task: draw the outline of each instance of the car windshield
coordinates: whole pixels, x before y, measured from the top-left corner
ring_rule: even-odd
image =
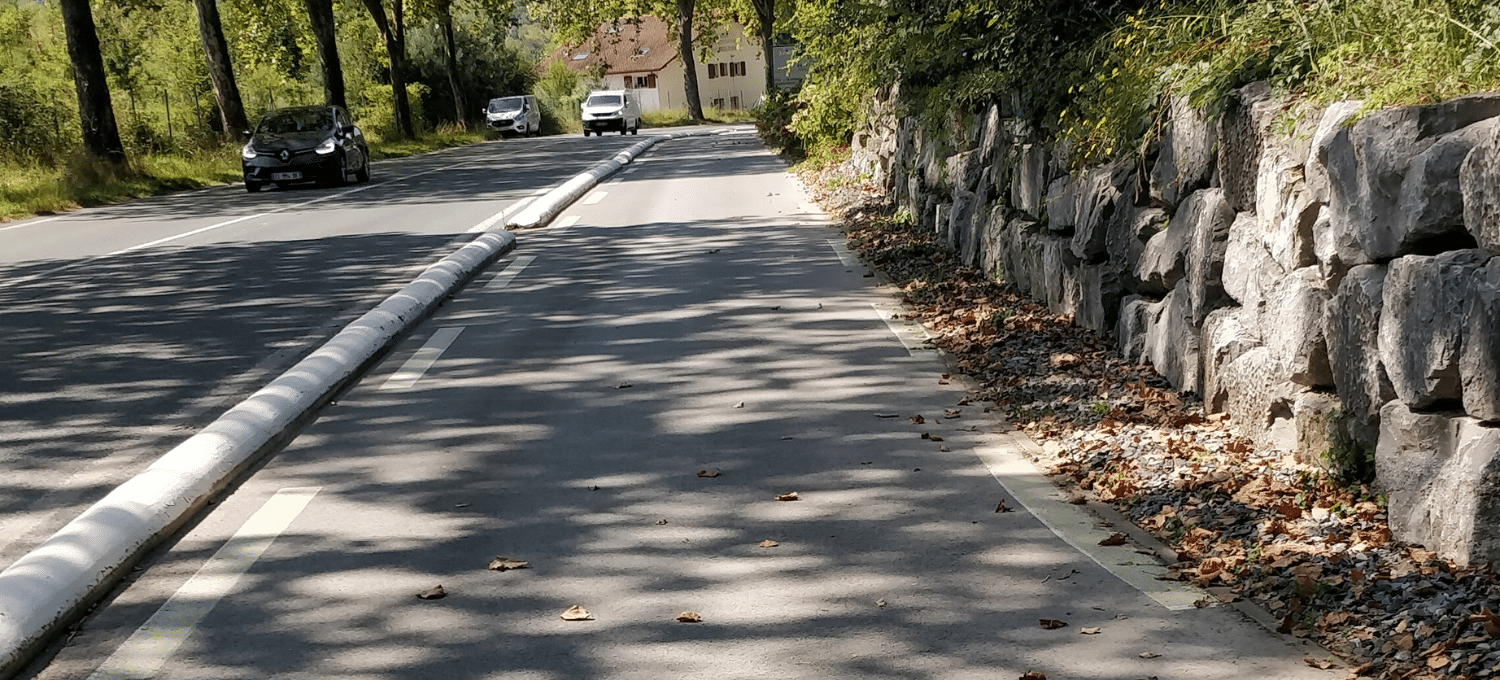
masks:
[[[272,114],[262,120],[258,131],[274,134],[286,134],[306,132],[321,132],[331,130],[333,126],[333,118],[327,111],[320,109],[300,110],[283,111]]]
[[[592,107],[619,107],[622,103],[622,95],[594,95],[589,97],[585,105]]]
[[[501,113],[517,111],[521,110],[524,106],[524,97],[506,97],[491,100],[489,104],[489,112],[494,113]]]

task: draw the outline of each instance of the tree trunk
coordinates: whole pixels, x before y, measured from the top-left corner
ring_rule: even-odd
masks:
[[[225,38],[215,0],[192,0],[197,15],[200,40],[205,50],[208,70],[226,135],[237,140],[249,125],[230,59],[229,47]]]
[[[363,0],[377,26],[388,52],[390,79],[393,92],[393,110],[396,135],[401,138],[411,139],[416,137],[412,123],[404,76],[405,66],[403,4],[402,0],[393,0],[392,4],[393,10],[392,17],[387,17],[382,0]]]
[[[305,5],[307,10],[312,31],[315,37],[323,74],[325,100],[326,104],[347,107],[344,79],[336,41],[336,28],[333,10],[332,0],[305,0]]]
[[[775,79],[776,67],[774,49],[774,23],[776,0],[752,0],[757,16],[759,25],[759,35],[765,60],[765,93],[768,98],[776,90]]]
[[[701,103],[692,35],[695,0],[676,0],[679,41],[679,55],[683,63],[688,114],[693,121],[703,121],[705,117]]]
[[[59,0],[77,94],[83,142],[90,154],[115,164],[124,164],[125,156],[113,110],[96,30],[88,0]]]
[[[452,5],[451,1],[445,0],[438,3],[437,9],[442,30],[444,42],[447,74],[455,108],[455,122],[467,130],[470,117],[463,95],[458,73],[458,63],[456,57],[456,43],[454,33],[451,9]]]

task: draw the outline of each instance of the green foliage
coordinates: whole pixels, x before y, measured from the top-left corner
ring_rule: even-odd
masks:
[[[792,129],[792,121],[801,105],[796,97],[795,93],[777,90],[770,93],[761,101],[753,111],[759,137],[770,147],[791,158],[800,160],[806,153],[801,137]]]
[[[580,106],[602,74],[579,74],[560,62],[553,62],[537,83],[534,91],[543,112],[542,131],[548,134],[581,132]]]
[[[1374,481],[1376,469],[1374,451],[1358,442],[1349,435],[1341,410],[1333,410],[1326,415],[1330,435],[1329,449],[1322,454],[1323,460],[1336,480],[1345,485],[1358,484],[1366,484]]]
[[[455,17],[454,27],[460,91],[464,94],[469,111],[467,117],[475,120],[491,98],[530,93],[537,78],[532,64],[527,62],[517,49],[505,42],[493,40],[493,36],[475,32],[476,16]],[[431,120],[457,121],[446,65],[445,49],[440,28],[435,21],[408,31],[408,57],[412,80],[426,87],[421,96],[421,108]]]

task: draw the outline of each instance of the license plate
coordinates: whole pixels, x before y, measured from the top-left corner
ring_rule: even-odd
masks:
[[[278,173],[272,173],[272,181],[283,181],[298,180],[302,179],[302,172],[280,172]]]

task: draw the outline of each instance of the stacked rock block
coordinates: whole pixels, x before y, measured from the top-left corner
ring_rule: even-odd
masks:
[[[1179,390],[1200,396],[1207,411],[1230,413],[1232,426],[1262,449],[1296,452],[1306,462],[1322,462],[1335,449],[1374,451],[1378,485],[1389,495],[1391,524],[1398,538],[1419,543],[1466,564],[1500,557],[1500,291],[1500,95],[1469,96],[1439,104],[1383,110],[1358,119],[1356,101],[1298,115],[1260,84],[1245,87],[1221,117],[1210,121],[1181,101],[1172,103],[1160,140],[1143,156],[1071,172],[1062,151],[1040,142],[998,104],[937,131],[894,113],[895,91],[872,106],[855,140],[854,158],[918,223],[939,233],[969,263],[1073,317],[1079,325],[1113,337],[1125,358],[1150,364]]]

